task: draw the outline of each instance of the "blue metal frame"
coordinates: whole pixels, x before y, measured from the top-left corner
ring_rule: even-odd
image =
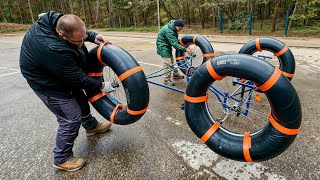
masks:
[[[210,86],[210,90],[217,98],[221,104],[223,108],[238,112],[238,110],[228,105],[227,104],[227,100],[230,99],[238,103],[242,102],[241,101],[246,103],[246,109],[243,113],[242,111],[240,112],[246,116],[247,116],[249,111],[250,104],[250,100],[253,92],[256,88],[253,82],[249,80],[244,81],[246,82],[242,82],[241,83],[240,78],[235,78],[232,82],[234,86],[239,85],[239,86],[235,91],[230,94],[229,93],[225,93],[213,85]],[[173,64],[174,68],[169,70],[166,69],[170,68],[168,66],[161,69],[146,76],[147,80],[147,82],[158,86],[178,92],[183,94],[186,92],[182,90],[177,88],[153,81],[149,80],[150,79],[162,76],[179,68],[179,67],[188,63],[189,66],[192,66],[192,56],[186,56],[186,62],[177,67],[177,63]],[[246,99],[244,101],[242,98],[240,99],[235,96],[238,96],[242,94],[240,93],[249,93]],[[190,78],[191,77],[187,76],[185,81],[189,82]],[[271,57],[263,56],[264,60]],[[240,87],[242,92],[236,92],[240,90],[240,89]]]
[[[154,81],[148,80],[150,79],[162,76],[168,73],[176,70],[180,67],[186,64],[192,65],[192,56],[186,56],[186,60],[185,63],[180,64],[180,66],[175,66],[178,64],[176,63],[171,65],[175,67],[167,71],[167,69],[171,67],[167,66],[159,70],[148,75],[146,75],[147,82],[151,83],[152,84],[157,85],[164,88],[169,89],[174,91],[179,92],[183,94],[186,92],[180,89],[174,87],[159,83],[158,83]],[[189,82],[189,77],[187,77],[187,82]]]

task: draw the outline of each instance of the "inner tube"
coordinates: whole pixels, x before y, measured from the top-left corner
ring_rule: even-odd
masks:
[[[200,35],[194,34],[190,34],[183,36],[180,40],[180,44],[185,47],[187,47],[193,44],[197,45],[201,50],[203,58],[203,62],[202,63],[206,62],[209,59],[215,56],[213,48],[210,43],[207,39]],[[185,52],[183,51],[176,50],[176,60],[180,70],[185,74],[187,73],[187,70],[189,67],[188,63],[186,63],[185,58]]]
[[[294,77],[295,69],[295,59],[290,49],[282,42],[278,40],[273,38],[266,37],[264,38],[259,38],[251,40],[242,47],[239,51],[239,53],[243,54],[247,54],[251,55],[258,51],[267,50],[273,52],[276,57],[278,58],[280,65],[279,69],[280,69],[285,76],[290,80]]]
[[[222,156],[233,160],[250,162],[255,161],[264,161],[275,157],[285,151],[293,142],[300,129],[302,115],[300,101],[295,89],[287,78],[283,75],[279,69],[264,61],[262,61],[258,58],[253,56],[241,54],[232,54],[230,55],[224,55],[213,58],[200,66],[191,78],[187,87],[185,98],[185,114],[188,124],[193,132],[211,149]],[[250,133],[250,129],[246,130],[243,134],[236,134],[221,126],[219,120],[212,116],[206,107],[211,105],[207,103],[208,98],[207,93],[209,89],[214,81],[223,79],[226,76],[231,76],[243,79],[250,79],[255,83],[259,90],[263,92],[267,96],[271,109],[269,116],[269,122],[260,130],[254,133]]]
[[[109,94],[105,94],[98,90],[94,91],[86,91],[89,100],[95,109],[105,118],[116,124],[125,125],[133,123],[141,118],[147,110],[149,102],[149,87],[144,73],[141,67],[133,57],[128,52],[121,48],[106,42],[97,47],[93,48],[89,52],[87,68],[88,70],[88,75],[96,79],[101,80],[103,75],[103,66],[109,66],[114,71],[123,85],[127,100],[126,105],[121,104],[117,101]]]

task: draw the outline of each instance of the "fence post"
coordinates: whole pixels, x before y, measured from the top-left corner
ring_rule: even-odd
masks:
[[[219,13],[219,33],[222,33],[223,31],[223,18],[222,13],[220,9],[220,7],[218,11]]]
[[[252,17],[253,19],[252,14],[252,9],[250,9],[249,22],[249,30],[248,28],[249,31],[248,32],[251,37],[252,34]]]
[[[286,13],[286,18],[284,32],[284,37],[287,37],[288,26],[289,22],[288,18],[289,16],[289,10],[287,10]]]

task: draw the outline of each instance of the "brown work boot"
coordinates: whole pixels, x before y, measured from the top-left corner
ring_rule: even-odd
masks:
[[[98,133],[101,133],[106,131],[111,127],[111,123],[107,122],[105,123],[101,123],[99,122],[96,128],[92,130],[86,130],[86,136],[92,136]]]
[[[173,79],[183,79],[185,77],[183,75],[177,74],[173,74]]]
[[[53,164],[53,165],[55,168],[67,171],[75,171],[80,169],[84,166],[85,162],[85,160],[81,158],[77,157],[72,157],[72,158],[65,162],[61,164]]]
[[[164,84],[170,86],[174,86],[175,84],[170,80],[172,79],[169,79],[165,78],[164,80]]]

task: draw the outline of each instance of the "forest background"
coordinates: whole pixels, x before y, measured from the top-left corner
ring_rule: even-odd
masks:
[[[109,31],[133,31],[154,32],[158,32],[158,13],[159,11],[160,26],[165,25],[169,20],[180,18],[184,19],[186,23],[186,27],[183,32],[186,33],[211,34],[253,35],[284,36],[285,29],[289,30],[287,36],[296,37],[320,37],[320,0],[0,0],[0,33],[19,31],[24,31],[30,27],[33,22],[37,20],[39,14],[52,10],[58,12],[75,14],[82,18],[89,28],[99,28]]]

